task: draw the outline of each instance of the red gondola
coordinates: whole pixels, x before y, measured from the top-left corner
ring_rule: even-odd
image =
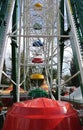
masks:
[[[36,57],[32,59],[32,62],[35,63],[43,63],[43,59],[39,57]]]

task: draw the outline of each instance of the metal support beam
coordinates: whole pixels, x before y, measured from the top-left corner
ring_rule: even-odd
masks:
[[[11,37],[22,37],[35,38],[44,38],[57,37],[62,37],[65,38],[63,37],[70,38],[70,36],[68,35],[55,35],[57,34],[49,35],[16,35],[8,33],[7,35]]]
[[[17,80],[16,82],[17,77],[16,74],[17,76],[16,71],[16,51],[17,45],[15,41],[17,40],[17,37],[13,37],[11,38],[15,40],[12,40],[11,46],[12,48],[12,79],[16,84]],[[13,14],[12,21],[12,32],[16,30],[17,28],[17,26],[15,26],[17,22],[17,0],[16,0]],[[13,98],[13,102],[16,102],[17,100],[16,86],[17,87],[14,83],[13,85],[13,92],[12,90]]]

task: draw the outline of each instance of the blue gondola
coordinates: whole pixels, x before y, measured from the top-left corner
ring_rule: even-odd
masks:
[[[35,41],[33,44],[33,46],[38,47],[43,46],[44,43],[39,39],[40,40]]]

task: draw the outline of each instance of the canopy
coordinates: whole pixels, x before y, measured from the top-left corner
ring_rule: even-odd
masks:
[[[35,23],[33,27],[35,30],[39,30],[42,29],[42,25],[38,23]]]
[[[37,74],[32,74],[30,78],[33,79],[44,79],[44,75],[40,74],[39,74],[35,73]]]
[[[33,42],[33,46],[35,47],[39,47],[43,46],[44,43],[39,39],[37,41]]]
[[[42,6],[43,7],[41,3],[37,2],[39,3],[35,3],[34,6],[34,10],[42,10]]]
[[[13,85],[11,85],[6,89],[4,90],[0,93],[5,95],[7,94],[11,94],[10,93],[13,89]],[[25,93],[25,90],[20,87],[20,93]]]
[[[40,57],[36,57],[32,59],[32,62],[35,63],[43,63],[43,59]]]
[[[44,85],[43,83],[40,87],[47,92],[49,91],[49,88],[47,84],[45,83]]]
[[[80,122],[78,116],[77,111],[75,111],[71,105],[72,104],[66,103],[68,102],[63,102],[50,99],[46,98],[42,97],[44,98],[38,98],[30,100],[22,101],[24,102],[15,103],[8,112],[6,116],[5,122],[4,123],[3,130],[81,130]]]

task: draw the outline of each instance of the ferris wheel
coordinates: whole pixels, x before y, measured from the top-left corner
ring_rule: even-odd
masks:
[[[53,78],[53,70],[57,65],[58,74],[57,78],[58,80],[57,85],[59,96],[60,94],[60,86],[62,86],[61,82],[60,84],[62,74],[65,68],[61,68],[64,67],[63,62],[69,66],[70,62],[70,61],[66,60],[66,63],[64,59],[64,56],[67,60],[68,56],[65,57],[64,52],[65,48],[69,46],[71,43],[71,47],[73,52],[73,56],[75,56],[75,63],[77,67],[77,71],[76,75],[72,76],[72,78],[80,73],[79,79],[80,77],[83,85],[83,59],[82,48],[83,50],[82,44],[83,40],[82,39],[82,23],[83,23],[81,18],[82,13],[78,14],[78,10],[83,11],[81,10],[82,2],[77,7],[78,3],[78,2],[73,3],[65,0],[59,0],[57,3],[57,0],[25,0],[11,0],[11,2],[8,1],[6,6],[4,5],[4,1],[1,1],[0,6],[0,10],[1,14],[0,19],[0,27],[1,31],[0,40],[1,45],[0,54],[0,81],[1,83],[2,74],[4,74],[14,85],[13,89],[18,89],[17,91],[18,97],[19,99],[19,85],[20,87],[24,82],[24,89],[26,89],[26,85],[29,85],[30,89],[32,86],[31,80],[35,80],[36,78],[35,85],[33,85],[37,87],[41,85],[40,84],[38,80],[43,80],[44,84],[46,82],[47,86],[49,86],[49,89],[52,88]],[[12,53],[11,57],[12,61],[12,71],[11,78],[4,72],[3,67],[7,47],[6,47],[10,36],[11,39]],[[83,93],[83,89],[81,83],[80,84],[82,89],[82,93]],[[26,82],[27,78],[28,78],[29,83]],[[69,43],[64,41],[66,41],[69,40]],[[66,83],[67,82],[72,79],[70,78]],[[10,26],[11,22],[12,20],[12,26],[11,24]],[[4,10],[3,12],[3,8],[4,6]],[[66,14],[66,18],[65,20],[65,16]],[[80,27],[79,25],[80,22]],[[66,24],[66,29],[65,27]]]
[[[55,36],[57,32],[57,22],[58,18],[57,13],[58,15],[57,1],[55,0],[49,1],[51,0],[44,1],[24,0],[23,1],[21,0],[20,5],[20,11],[19,26],[20,30],[19,32],[20,38],[20,44],[22,44],[24,54],[24,63],[21,63],[20,58],[19,56],[19,59],[18,66],[23,65],[24,67],[24,75],[27,75],[30,68],[32,69],[32,74],[42,74],[43,69],[45,70],[46,76],[47,85],[52,86],[52,76],[49,75],[52,75],[53,66],[56,66],[56,56],[57,50],[56,52],[57,45],[56,43],[57,39]],[[51,83],[49,83],[48,77],[50,77]],[[19,45],[19,49],[21,46],[22,45]],[[22,43],[21,42],[22,40],[24,42]],[[18,76],[19,78],[19,75]]]
[[[53,81],[53,68],[56,68],[57,66],[57,62],[60,62],[57,53],[59,54],[58,45],[60,35],[59,14],[59,2],[56,1],[58,0],[40,0],[20,0],[18,3],[18,9],[17,30],[16,30],[8,35],[11,37],[17,37],[17,43],[18,49],[17,47],[18,52],[17,59],[17,67],[18,71],[17,76],[17,86],[19,86],[23,84],[24,82],[24,89],[26,89],[27,84],[26,79],[28,76],[29,85],[30,89],[32,86],[32,82],[30,81],[36,79],[37,81],[34,86],[38,86],[37,87],[42,85],[39,81],[41,80],[48,86],[49,90],[51,89]],[[19,88],[17,91],[18,95],[17,99],[19,102]],[[23,72],[22,76],[22,80],[21,77],[21,71]]]

